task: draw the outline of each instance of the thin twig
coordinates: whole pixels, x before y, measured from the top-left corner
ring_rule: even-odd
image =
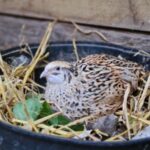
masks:
[[[79,61],[79,57],[77,47],[75,38],[73,38],[73,41],[72,39],[74,50],[73,48],[76,58],[76,60]]]
[[[141,97],[139,101],[139,109],[140,111],[144,103],[145,99],[147,95],[147,92],[150,85],[150,74],[148,78],[145,86]]]
[[[127,84],[127,88],[124,95],[123,106],[123,112],[126,122],[128,134],[129,139],[131,139],[130,126],[128,117],[127,112],[128,114],[127,109],[127,102],[130,91],[130,84]]]
[[[78,27],[80,26],[76,24],[76,23],[72,21],[72,23],[79,32],[86,34],[90,34],[94,33],[98,35],[100,38],[106,42],[108,42],[107,38],[100,32],[99,32],[96,30],[85,30],[80,27]]]

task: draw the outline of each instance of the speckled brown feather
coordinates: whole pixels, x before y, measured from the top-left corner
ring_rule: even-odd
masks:
[[[103,55],[90,55],[82,59],[77,62],[70,68],[67,79],[61,84],[57,85],[52,85],[48,83],[47,84],[45,96],[47,100],[54,102],[64,114],[73,120],[85,116],[92,114],[98,114],[101,116],[109,114],[115,112],[119,108],[122,103],[124,92],[126,88],[126,84],[130,82],[132,91],[134,91],[137,87],[140,73],[144,69],[136,63],[129,61],[124,60],[120,60],[117,58],[112,56],[101,54]],[[59,63],[60,68],[61,67],[61,63]],[[56,65],[57,67],[57,62]]]

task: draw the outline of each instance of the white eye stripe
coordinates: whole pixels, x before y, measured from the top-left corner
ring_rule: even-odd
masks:
[[[50,83],[54,84],[58,84],[63,82],[64,80],[64,78],[59,76],[53,75],[51,77],[50,75],[47,79]]]

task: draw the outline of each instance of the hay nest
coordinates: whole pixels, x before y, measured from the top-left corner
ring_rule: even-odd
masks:
[[[0,120],[22,128],[30,130],[34,132],[47,134],[59,136],[67,138],[75,138],[84,140],[103,141],[108,141],[129,140],[145,127],[150,125],[150,74],[145,74],[141,77],[139,82],[139,86],[136,92],[128,97],[130,90],[130,85],[126,90],[124,97],[122,109],[119,109],[115,114],[121,124],[120,131],[115,134],[111,136],[104,132],[97,129],[92,131],[85,128],[84,123],[94,116],[88,116],[71,122],[64,117],[63,117],[61,112],[52,112],[49,104],[45,102],[41,93],[39,89],[43,89],[45,88],[34,81],[34,71],[39,63],[45,59],[50,53],[46,53],[47,43],[50,37],[55,22],[51,22],[48,26],[38,49],[37,50],[35,55],[33,56],[31,52],[25,49],[23,51],[31,55],[32,59],[28,65],[20,65],[16,67],[11,67],[8,63],[4,61],[0,54],[0,68],[2,72],[0,76]],[[77,58],[79,60],[75,42],[75,39],[73,39],[74,50]],[[32,105],[36,112],[30,112],[28,107]],[[77,24],[73,23],[77,30],[82,31]],[[100,36],[106,40],[104,36],[96,32]],[[17,112],[18,108],[25,112]],[[18,116],[22,113],[25,117],[25,118]],[[84,34],[88,34],[91,32],[87,32]],[[35,104],[34,102],[38,99],[38,100]],[[17,119],[21,117],[23,119]]]

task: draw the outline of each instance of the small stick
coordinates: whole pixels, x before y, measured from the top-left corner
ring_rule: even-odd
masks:
[[[121,136],[122,136],[128,132],[127,130],[123,132],[114,136],[107,139],[104,141],[112,141],[120,137]]]
[[[134,115],[132,115],[128,113],[127,114],[127,115],[133,118],[146,124],[150,125],[150,121],[145,119],[148,119],[145,117],[144,119]],[[116,112],[117,115],[122,115],[124,113],[122,112]]]
[[[52,118],[61,114],[63,114],[61,112],[57,112],[57,113],[52,114],[37,120],[33,123],[36,125],[39,124],[43,122]]]
[[[38,127],[40,128],[47,129],[51,132],[58,134],[60,134],[64,136],[68,136],[66,135],[70,136],[68,132],[55,128],[52,126],[48,126],[44,124],[39,124]]]
[[[145,98],[146,98],[148,89],[150,85],[150,74],[148,78],[145,86],[141,97],[139,101],[139,108],[137,109],[141,110],[142,106],[143,106]]]
[[[65,127],[69,127],[75,125],[79,123],[81,123],[87,120],[94,118],[94,116],[92,115],[88,116],[87,116],[83,118],[79,119],[69,123],[68,124],[63,126],[60,128],[58,129],[61,129]]]
[[[128,117],[127,112],[127,102],[130,91],[130,84],[127,84],[127,88],[124,95],[123,106],[123,112],[126,122],[128,134],[129,139],[131,139],[130,126]]]
[[[78,31],[82,33],[87,34],[95,33],[96,34],[102,39],[106,42],[108,42],[108,39],[101,33],[95,30],[85,30],[79,27],[76,23],[72,21],[72,23]]]
[[[74,52],[76,56],[77,61],[79,61],[79,57],[77,48],[76,43],[76,41],[74,37],[72,41],[73,42]]]

